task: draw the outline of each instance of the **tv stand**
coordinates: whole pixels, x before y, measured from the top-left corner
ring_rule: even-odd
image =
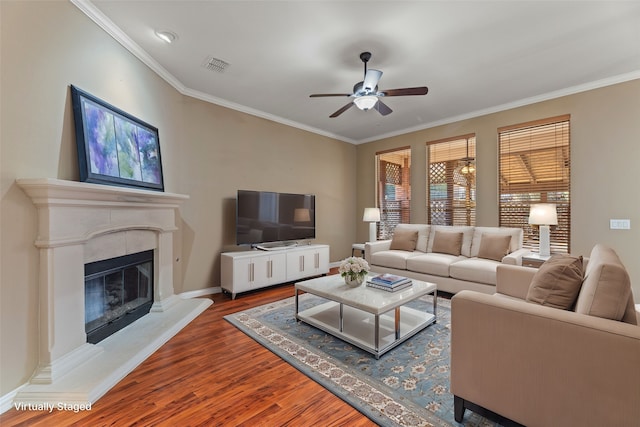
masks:
[[[316,244],[299,246],[295,245],[282,248],[287,250],[266,249],[262,251],[253,250],[221,253],[221,288],[230,293],[233,300],[240,293],[273,285],[297,281],[305,278],[327,274],[329,270],[329,246]]]

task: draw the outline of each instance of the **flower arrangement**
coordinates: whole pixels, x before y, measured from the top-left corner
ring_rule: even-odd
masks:
[[[348,285],[351,282],[357,282],[357,284],[362,284],[367,274],[370,270],[370,267],[368,263],[365,259],[358,257],[349,257],[342,261],[339,267],[339,272],[342,277],[345,278],[345,281]]]

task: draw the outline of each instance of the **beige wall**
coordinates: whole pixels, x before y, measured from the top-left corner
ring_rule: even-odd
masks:
[[[159,128],[166,191],[191,195],[181,210],[180,231],[176,238],[175,293],[219,286],[219,253],[234,246],[235,198],[237,188],[312,193],[316,194],[318,235],[316,242],[331,244],[331,262],[346,257],[355,236],[355,202],[347,183],[355,182],[355,146],[206,103],[183,96],[127,51],[68,1],[18,2],[0,1],[1,31],[0,119],[1,210],[0,229],[0,396],[5,395],[28,380],[37,364],[38,278],[39,253],[33,245],[36,238],[36,208],[15,183],[16,178],[53,178],[77,180],[79,176],[69,86],[73,84]]]
[[[571,253],[587,256],[595,243],[603,243],[611,246],[617,251],[630,274],[636,301],[640,302],[640,191],[638,187],[638,160],[640,156],[640,79],[577,94],[411,133],[358,146],[357,154],[359,194],[357,212],[362,212],[365,206],[375,206],[375,153],[395,147],[412,146],[412,163],[411,182],[412,186],[411,219],[414,223],[426,223],[426,142],[475,132],[477,141],[477,225],[498,226],[497,128],[504,126],[565,114],[571,114],[571,194],[572,200]],[[631,230],[609,230],[609,219],[626,218],[631,220]],[[358,223],[358,237],[361,242],[367,239],[367,225]]]

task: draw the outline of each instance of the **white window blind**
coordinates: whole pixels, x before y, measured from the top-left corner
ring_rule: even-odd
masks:
[[[437,225],[475,225],[476,211],[476,164],[475,160],[476,144],[475,133],[426,143],[428,147],[427,208],[427,223]]]
[[[528,224],[530,205],[537,203],[555,203],[558,216],[558,226],[551,226],[551,252],[567,253],[570,249],[570,115],[565,115],[542,120],[510,126],[498,129],[499,141],[499,189],[500,197],[499,204],[500,226],[511,227],[521,227],[524,231],[524,247],[536,250],[539,246],[539,230]]]
[[[377,204],[381,212],[381,220],[378,224],[378,239],[384,239],[391,238],[395,226],[400,223],[410,223],[410,211],[411,189],[410,181],[411,153],[410,147],[405,147],[376,153],[377,183],[376,192]]]

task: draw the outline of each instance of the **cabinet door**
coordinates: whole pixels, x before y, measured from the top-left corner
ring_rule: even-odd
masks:
[[[328,250],[324,248],[319,248],[312,251],[305,255],[305,274],[310,275],[316,275],[323,274],[328,272],[329,258]]]
[[[254,277],[254,265],[250,258],[238,258],[233,261],[233,286],[231,290],[234,293],[242,292],[250,290],[253,277]]]
[[[305,259],[305,252],[297,250],[286,254],[286,276],[289,281],[304,277]]]
[[[329,247],[321,247],[316,252],[314,261],[315,271],[316,274],[325,274],[329,272],[329,261],[330,263]]]
[[[314,275],[318,271],[319,263],[319,259],[318,252],[314,250],[315,251],[311,251],[305,252],[304,257],[304,275],[307,276]]]
[[[287,271],[286,267],[287,263],[286,256],[283,252],[282,254],[276,254],[269,257],[269,265],[267,266],[268,272],[268,276],[269,284],[276,284],[286,282],[287,276]]]
[[[251,274],[249,282],[249,286],[252,288],[259,288],[264,286],[268,284],[269,282],[271,267],[269,257],[259,257],[251,258],[251,266],[250,268]]]

